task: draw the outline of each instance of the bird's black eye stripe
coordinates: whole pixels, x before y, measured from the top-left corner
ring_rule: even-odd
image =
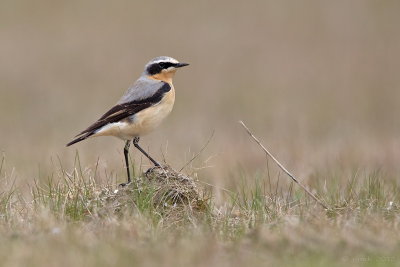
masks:
[[[172,66],[176,66],[177,65],[176,63],[166,62],[160,62],[158,63],[154,63],[150,65],[147,69],[148,74],[153,75],[154,75],[161,72],[163,69],[167,69]]]
[[[173,66],[177,65],[175,63],[167,62],[162,62],[158,63],[159,65],[162,69],[166,69],[172,66]]]

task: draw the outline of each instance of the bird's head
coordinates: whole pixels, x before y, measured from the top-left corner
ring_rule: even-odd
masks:
[[[162,56],[153,59],[146,64],[144,73],[150,78],[164,81],[170,83],[172,82],[172,79],[178,68],[180,68],[188,65],[190,64],[185,63],[181,63],[179,62],[175,59],[170,57]]]

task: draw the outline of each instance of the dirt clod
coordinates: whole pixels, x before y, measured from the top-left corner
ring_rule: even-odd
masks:
[[[126,210],[132,210],[132,208],[147,207],[146,209],[155,211],[162,216],[164,220],[169,220],[178,221],[185,217],[194,215],[196,217],[207,209],[207,204],[209,197],[205,196],[204,190],[192,177],[174,170],[169,166],[152,167],[140,176],[133,180],[133,182],[112,192],[108,191],[106,196],[102,198],[106,203],[105,207],[108,211],[119,212]]]

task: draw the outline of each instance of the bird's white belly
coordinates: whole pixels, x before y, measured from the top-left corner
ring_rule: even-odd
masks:
[[[114,123],[110,123],[99,130],[94,136],[115,136],[121,139],[126,140],[130,140],[136,137],[141,136],[147,134],[155,129],[167,116],[172,110],[174,104],[175,98],[175,91],[173,87],[163,98],[159,103],[155,105],[145,109],[135,114],[130,118],[126,120]]]

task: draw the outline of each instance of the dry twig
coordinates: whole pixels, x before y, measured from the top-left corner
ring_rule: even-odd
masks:
[[[277,160],[264,146],[253,134],[250,130],[244,123],[243,121],[239,121],[239,122],[244,128],[247,132],[262,149],[266,154],[266,155],[271,157],[274,162],[297,184],[311,197],[319,204],[325,209],[329,208],[320,200],[313,194],[303,185]]]

